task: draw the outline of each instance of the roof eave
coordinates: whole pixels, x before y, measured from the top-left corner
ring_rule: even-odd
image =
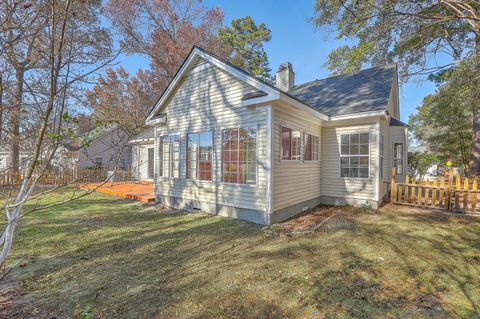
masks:
[[[329,116],[306,104],[286,93],[280,91],[280,100],[281,100],[308,113],[313,115],[318,118],[325,121],[329,121]]]
[[[348,114],[334,115],[330,117],[330,121],[335,121],[353,119],[369,117],[384,116],[388,115],[388,111],[385,109],[380,109],[382,110],[377,110],[360,112],[350,113]]]

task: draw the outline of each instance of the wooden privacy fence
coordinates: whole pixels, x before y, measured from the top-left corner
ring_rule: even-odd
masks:
[[[478,198],[480,193],[477,179],[470,179],[457,176],[447,179],[443,177],[432,180],[419,180],[411,179],[407,176],[404,183],[396,181],[396,172],[394,167],[392,173],[391,196],[392,203],[406,205],[428,208],[444,209],[449,211],[462,212],[477,212],[478,206]]]
[[[39,184],[44,185],[59,185],[71,183],[82,183],[105,182],[109,177],[109,181],[121,182],[132,181],[132,173],[130,167],[126,170],[115,170],[114,168],[106,167],[96,167],[94,168],[78,168],[62,170],[47,170],[42,173],[38,181]],[[0,186],[13,186],[18,185],[22,182],[23,178],[22,174],[18,172],[7,171],[0,173]]]
[[[22,174],[19,172],[6,171],[2,171],[1,173],[0,171],[0,186],[7,185],[18,185],[21,183],[22,179]]]

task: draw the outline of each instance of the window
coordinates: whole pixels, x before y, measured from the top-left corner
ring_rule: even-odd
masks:
[[[341,157],[341,177],[358,178],[369,178],[369,133],[361,133],[359,134],[341,134],[341,151],[340,153]]]
[[[95,159],[95,166],[102,166],[103,164],[103,158],[98,157],[96,158]]]
[[[180,149],[180,134],[176,134],[167,135],[161,137],[160,144],[160,176],[165,177],[170,177],[179,178]]]
[[[189,133],[187,137],[187,178],[199,180],[212,180],[212,173],[213,137],[212,132],[203,132],[201,133]]]
[[[222,157],[223,161],[222,170],[222,179],[224,182],[244,184],[256,184],[256,138],[257,132],[256,128],[236,128],[234,129],[225,129],[222,133]]]
[[[318,145],[319,145],[318,141],[319,141],[318,137],[307,133],[304,133],[304,157],[303,157],[305,161],[314,161],[318,160]]]
[[[394,143],[394,166],[398,175],[403,175],[403,158],[404,160],[403,151],[403,143]]]
[[[147,176],[149,179],[153,179],[154,175],[154,148],[148,148],[148,157]]]
[[[383,180],[384,174],[384,138],[383,134],[380,133],[379,139],[379,146],[380,164],[379,162],[380,178],[382,178]]]
[[[283,126],[281,126],[281,144],[282,148],[281,153],[281,160],[300,160],[301,136],[300,132]]]

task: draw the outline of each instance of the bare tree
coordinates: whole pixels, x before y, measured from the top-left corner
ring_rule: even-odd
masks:
[[[61,142],[70,132],[68,123],[72,117],[68,110],[72,94],[82,92],[81,85],[101,69],[113,61],[115,57],[112,53],[112,44],[109,32],[100,25],[101,0],[82,1],[78,0],[50,0],[38,1],[33,5],[29,5],[27,9],[33,11],[29,16],[29,25],[34,26],[30,31],[16,24],[14,17],[22,16],[21,10],[25,10],[25,6],[19,6],[20,1],[2,0],[0,4],[3,8],[8,8],[6,23],[1,24],[8,36],[3,38],[7,45],[6,57],[10,63],[17,64],[14,95],[14,112],[9,125],[16,135],[23,118],[15,113],[27,107],[26,114],[30,114],[34,136],[31,157],[24,172],[24,177],[19,188],[15,191],[11,199],[4,202],[2,209],[5,213],[7,221],[0,240],[0,264],[4,263],[11,249],[14,232],[19,220],[25,213],[25,204],[32,195],[42,174],[49,166]],[[29,40],[22,45],[16,41]],[[42,196],[42,192],[35,197]],[[16,28],[15,32],[9,31]]]

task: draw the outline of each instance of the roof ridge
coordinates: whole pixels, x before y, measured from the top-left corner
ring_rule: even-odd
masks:
[[[356,70],[355,72],[351,73],[347,73],[331,76],[325,78],[317,79],[299,84],[294,86],[293,88],[297,88],[299,87],[313,82],[322,81],[338,78],[343,77],[353,76],[365,71],[373,70],[374,69],[386,68],[397,67],[397,63],[391,63],[387,64],[379,65],[364,69]]]

